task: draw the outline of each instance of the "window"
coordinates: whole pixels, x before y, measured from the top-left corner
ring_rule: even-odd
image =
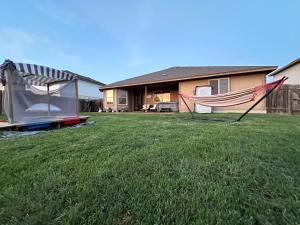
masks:
[[[229,78],[225,78],[223,79],[219,79],[209,80],[209,83],[212,88],[212,95],[221,94],[229,92]]]
[[[229,87],[228,89],[229,84],[228,86],[228,80],[230,79],[220,79],[219,82],[219,92],[220,94],[227,93],[229,90],[228,91]]]
[[[125,90],[118,90],[118,104],[122,105],[126,105],[127,103],[127,91]]]
[[[211,85],[212,91],[212,95],[214,95],[218,94],[219,87],[218,89],[219,85],[218,84],[218,80],[210,80],[209,83]]]
[[[107,90],[106,93],[106,100],[107,104],[113,104],[114,102],[114,94],[113,90]]]
[[[155,93],[154,101],[155,100],[157,102],[170,102],[170,93]]]

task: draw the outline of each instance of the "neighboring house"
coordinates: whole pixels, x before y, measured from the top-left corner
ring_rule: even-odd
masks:
[[[276,70],[269,74],[269,76],[273,76],[274,81],[275,80],[278,80],[282,78],[284,76],[288,77],[284,84],[300,85],[300,58],[297,59],[282,67]]]
[[[103,93],[99,91],[100,88],[106,84],[103,84],[103,83],[88,77],[77,74],[74,74],[77,76],[78,82],[78,96],[81,101],[80,102],[80,111],[83,112],[95,112],[102,108],[102,105]],[[69,71],[68,71],[66,72],[73,73]]]
[[[103,83],[88,77],[84,76],[68,71],[65,72],[67,72],[76,75],[78,79],[78,91],[79,99],[89,100],[98,99],[102,99],[103,97],[103,93],[99,91],[100,88],[106,84]],[[56,85],[52,85],[52,89],[54,90],[62,86],[62,84],[58,84]],[[47,91],[47,87],[41,86],[34,86],[37,88],[43,90]],[[1,85],[0,87],[1,89]]]
[[[103,98],[103,93],[99,91],[100,88],[106,84],[103,84],[103,83],[88,77],[80,75],[77,74],[78,80],[78,87],[79,99],[96,99]]]
[[[182,93],[194,96],[196,87],[210,85],[212,88],[212,94],[216,94],[229,92],[247,88],[264,84],[266,81],[266,75],[278,68],[274,66],[209,66],[207,67],[174,67],[116,82],[102,87],[101,89],[104,94],[103,103],[104,110],[111,109],[115,111],[120,111],[124,110],[133,111],[140,111],[144,104],[154,105],[158,102],[169,102],[176,103],[180,112],[187,112],[188,109],[177,93]],[[212,112],[240,112],[244,111],[254,103],[252,102],[241,105],[228,107],[213,107]],[[252,112],[266,113],[266,102],[262,101]],[[196,110],[193,102],[187,101],[191,109]]]
[[[270,94],[267,99],[267,111],[270,113],[296,114],[300,114],[300,92],[299,88],[300,84],[300,58],[299,58],[276,70],[269,74],[270,77],[273,77],[273,80],[279,80],[283,77],[289,77],[285,81],[283,86],[277,91]]]

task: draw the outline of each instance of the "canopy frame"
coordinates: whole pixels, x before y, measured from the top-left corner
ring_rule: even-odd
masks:
[[[56,84],[64,82],[73,81],[75,82],[75,93],[73,92],[76,96],[76,109],[77,107],[76,113],[79,114],[78,86],[78,79],[76,74],[67,71],[59,70],[48,67],[33,64],[19,63],[15,63],[10,60],[6,60],[0,67],[0,77],[2,85],[4,86],[8,94],[7,99],[8,100],[7,104],[9,104],[7,116],[10,123],[14,123],[17,122],[14,117],[14,111],[12,94],[12,90],[11,77],[13,73],[17,72],[19,76],[20,76],[25,80],[28,85],[33,86],[46,86],[47,90],[48,102],[47,100],[48,108],[48,117],[50,114],[50,99],[49,95],[50,91],[50,86]]]

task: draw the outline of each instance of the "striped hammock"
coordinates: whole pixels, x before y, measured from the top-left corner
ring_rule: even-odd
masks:
[[[263,93],[268,89],[271,89],[277,85],[279,85],[275,88],[278,89],[283,84],[284,80],[280,80],[254,87],[226,93],[225,94],[221,94],[209,96],[203,96],[187,95],[183,93],[178,94],[186,99],[205,106],[214,107],[222,107],[238,105],[253,101],[254,101],[256,97]]]

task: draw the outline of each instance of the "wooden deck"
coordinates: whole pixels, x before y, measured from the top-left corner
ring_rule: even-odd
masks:
[[[47,121],[41,121],[29,123],[14,123],[12,124],[4,121],[0,121],[0,131],[3,130],[12,130],[14,131],[23,130],[30,126],[48,124],[50,124],[50,127],[54,129],[57,128],[68,126],[71,124],[67,125],[66,122],[66,121],[70,121],[76,117],[70,118],[72,117],[60,117],[62,118],[57,118],[53,120]],[[89,117],[90,116],[78,116],[76,119],[80,120],[80,123],[85,122],[86,122]]]

